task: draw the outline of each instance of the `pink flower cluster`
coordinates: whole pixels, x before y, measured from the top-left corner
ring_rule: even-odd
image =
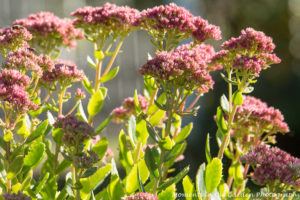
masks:
[[[2,56],[6,57],[7,51],[13,51],[19,48],[25,48],[29,47],[26,41],[31,40],[32,38],[32,36],[25,28],[17,26],[12,26],[14,27],[7,27],[0,29],[0,52],[4,55]]]
[[[219,65],[214,66],[210,66],[207,64],[214,55],[214,50],[212,46],[208,45],[197,45],[187,44],[179,47],[175,50],[168,52],[163,51],[161,52],[157,52],[154,58],[150,60],[139,69],[139,72],[143,75],[149,75],[153,77],[160,83],[167,82],[176,87],[181,87],[188,90],[192,90],[196,89],[203,93],[208,92],[208,90],[212,88],[214,83],[208,72],[214,71],[220,67]]]
[[[272,64],[277,64],[282,61],[276,55],[272,53],[275,47],[271,37],[266,36],[263,32],[256,31],[250,27],[245,30],[241,30],[241,35],[237,38],[232,38],[228,41],[224,42],[221,47],[223,49],[216,54],[212,60],[212,64],[219,64],[224,66],[224,68],[230,68],[232,67],[237,70],[246,71],[251,75],[258,77],[261,70],[268,68]]]
[[[78,88],[76,91],[75,95],[74,96],[75,99],[78,100],[84,99],[86,97],[85,93],[80,89],[82,88]]]
[[[243,119],[251,112],[250,117],[246,120],[244,124],[234,129],[234,136],[237,137],[244,136],[244,134],[252,133],[257,134],[263,134],[264,132],[271,133],[275,133],[279,132],[283,134],[289,132],[289,127],[284,121],[284,117],[279,110],[272,107],[268,107],[268,105],[260,100],[254,97],[250,96],[243,96],[243,104],[237,108],[235,119],[235,123]]]
[[[28,16],[28,18],[23,19],[19,19],[12,23],[15,25],[20,25],[26,27],[30,32],[33,36],[31,44],[39,46],[43,50],[51,49],[52,50],[56,49],[57,47],[64,46],[72,48],[76,47],[76,39],[81,39],[84,37],[82,33],[79,29],[74,28],[73,23],[72,25],[72,20],[68,19],[62,19],[49,12],[39,12],[41,13],[32,14]]]
[[[28,94],[25,90],[25,89],[30,83],[30,79],[27,75],[23,75],[23,74],[16,70],[11,70],[3,69],[0,74],[0,99],[7,102],[11,104],[14,109],[15,112],[20,113],[26,112],[29,110],[33,110],[37,109],[37,105],[30,101]]]
[[[35,55],[35,53],[28,49],[19,49],[17,50],[9,53],[7,57],[3,66],[2,65],[3,68],[12,69],[17,69],[23,73],[25,73],[30,70],[31,70],[38,76],[42,76],[43,70],[43,69],[47,69],[50,70],[54,67],[54,63],[53,62],[50,58],[49,56],[39,56]]]
[[[255,180],[258,184],[264,185],[277,180],[285,184],[295,186],[299,183],[300,176],[299,175],[299,168],[297,172],[290,166],[300,163],[300,159],[294,157],[287,153],[288,152],[283,151],[276,147],[269,148],[265,145],[261,145],[254,148],[254,149],[244,156],[240,158],[242,162],[251,164],[254,168],[254,172],[251,179]]]
[[[60,60],[58,64],[55,64],[54,68],[50,71],[45,71],[43,74],[41,79],[42,81],[47,83],[52,82],[59,81],[60,84],[66,86],[71,84],[71,83],[83,80],[84,74],[82,70],[79,70],[75,64],[73,65],[69,65],[68,66],[68,62],[62,62]],[[69,64],[73,64],[74,63],[69,63]]]
[[[59,116],[57,120],[54,125],[55,128],[61,128],[64,134],[62,138],[63,141],[66,146],[75,146],[81,144],[86,140],[93,137],[94,135],[94,129],[86,123],[87,122],[77,120],[76,116],[70,115],[66,115],[68,116]]]
[[[140,13],[138,10],[131,8],[127,6],[118,6],[114,4],[107,3],[100,7],[92,7],[88,6],[77,10],[70,15],[76,17],[74,21],[75,26],[84,29],[85,33],[94,39],[98,39],[102,37],[108,37],[111,32],[116,36],[126,36],[137,27],[140,17]],[[97,33],[101,34],[97,36]]]
[[[149,193],[141,193],[143,192],[139,193],[125,197],[122,198],[122,200],[158,200],[157,196],[153,194]]]
[[[19,191],[17,194],[11,193],[4,193],[3,196],[4,200],[31,200],[31,198],[24,194]]]
[[[122,106],[119,107],[114,109],[111,113],[112,116],[113,114],[113,118],[112,120],[116,123],[121,123],[123,122],[132,115],[136,115],[135,109],[134,98],[132,97],[128,97],[123,101]],[[140,107],[143,112],[146,112],[148,108],[148,103],[147,99],[143,96],[142,95],[138,95],[138,99]]]
[[[163,6],[153,7],[155,8],[148,9],[142,12],[141,26],[147,29],[151,32],[155,29],[161,31],[173,30],[177,30],[180,34],[184,33],[187,37],[193,36],[196,41],[202,42],[208,39],[217,39],[217,40],[221,39],[221,32],[219,27],[210,24],[205,20],[200,17],[194,17],[188,10],[173,3]]]

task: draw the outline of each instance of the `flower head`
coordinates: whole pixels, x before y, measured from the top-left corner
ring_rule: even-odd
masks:
[[[100,38],[104,38],[108,37],[111,33],[115,36],[120,36],[118,35],[124,36],[128,35],[131,31],[136,30],[137,22],[140,18],[140,13],[138,10],[131,8],[127,6],[118,6],[114,4],[107,3],[100,7],[92,7],[88,6],[83,8],[78,9],[70,15],[76,17],[74,21],[74,25],[79,28],[82,28],[86,34],[94,40],[96,40]]]
[[[0,99],[7,102],[13,106],[15,112],[20,113],[26,112],[30,110],[34,110],[37,109],[37,105],[30,101],[29,97],[25,89],[29,84],[30,82],[30,78],[26,75],[23,74],[16,70],[8,69],[10,70],[4,69],[3,69],[0,74]]]
[[[4,200],[31,200],[31,198],[24,194],[19,191],[17,194],[11,193],[4,193],[3,196]]]
[[[233,137],[242,137],[246,136],[250,134],[258,135],[262,135],[263,133],[267,133],[271,134],[274,133],[278,133],[278,132],[283,134],[289,132],[289,127],[284,121],[284,117],[279,110],[272,107],[268,107],[268,105],[260,100],[254,97],[250,96],[243,96],[243,104],[237,108],[237,109],[234,121],[237,122],[243,119],[250,113],[251,113],[250,117],[241,125],[238,127],[234,128]]]
[[[31,43],[30,41],[31,46],[35,46],[40,47],[42,51],[48,52],[56,49],[60,46],[73,48],[76,47],[76,39],[81,39],[84,37],[80,30],[75,28],[72,23],[72,20],[68,19],[62,19],[56,16],[50,12],[41,12],[29,15],[26,19],[18,19],[12,24],[16,25],[20,25],[26,27],[30,32],[33,36]]]
[[[40,56],[35,55],[35,53],[28,49],[19,49],[17,50],[9,53],[7,57],[3,66],[2,65],[3,68],[12,69],[17,69],[23,73],[27,72],[28,70],[32,70],[37,76],[41,76],[43,69],[39,66],[42,64],[43,68],[46,68],[51,69],[52,66],[53,68],[53,63],[49,62],[44,62],[46,58],[46,56],[38,57]],[[51,66],[46,66],[46,65],[50,65]]]
[[[276,147],[269,148],[264,145],[258,145],[247,154],[240,158],[242,162],[250,164],[255,167],[254,172],[251,178],[261,185],[277,181],[289,185],[295,185],[300,178],[299,173],[299,168],[296,172],[291,166],[295,165],[300,162],[300,159],[294,157],[287,153],[288,152],[283,151]]]
[[[246,30],[242,30],[240,36],[236,38],[232,38],[229,40],[224,42],[221,46],[222,50],[216,53],[210,64],[217,65],[221,65],[225,68],[232,68],[238,71],[248,72],[246,74],[252,78],[259,76],[260,71],[268,68],[272,64],[277,64],[282,61],[276,55],[272,53],[275,47],[271,37],[266,36],[263,32],[256,31],[251,28],[247,28]]]
[[[142,12],[142,19],[140,23],[143,28],[148,29],[149,32],[153,32],[153,30],[163,33],[169,31],[174,31],[178,34],[184,35],[185,38],[189,38],[191,36],[197,41],[202,42],[208,39],[221,39],[221,33],[219,27],[212,25],[208,24],[208,22],[199,17],[194,17],[188,10],[173,3],[164,6],[163,5],[146,10]]]
[[[78,88],[76,91],[75,95],[74,96],[75,99],[78,100],[84,99],[86,97],[85,94],[81,89],[82,88]]]
[[[7,27],[0,29],[0,51],[3,55],[5,58],[7,54],[7,51],[13,51],[19,48],[25,48],[29,47],[26,41],[30,40],[32,39],[32,35],[26,30],[26,28],[19,26],[14,26],[10,27]]]
[[[88,151],[88,154],[84,153],[83,153],[80,155],[75,156],[74,158],[75,162],[79,168],[84,169],[88,169],[94,166],[92,165],[96,163],[99,161],[99,158],[96,152],[92,151]]]
[[[153,194],[149,193],[144,193],[140,192],[142,193],[138,193],[134,195],[126,196],[128,197],[123,197],[122,200],[158,200],[157,196]]]
[[[62,138],[63,141],[66,146],[75,146],[79,144],[81,144],[86,140],[93,137],[94,136],[94,132],[93,128],[86,123],[87,122],[77,120],[77,118],[72,115],[68,115],[66,116],[62,116],[58,117],[58,118],[54,125],[55,128],[61,128],[64,134]]]
[[[136,115],[135,109],[134,98],[132,97],[128,97],[123,101],[122,106],[114,109],[111,113],[112,116],[113,114],[113,118],[112,120],[116,123],[121,123],[123,122],[132,115]],[[148,103],[147,99],[143,96],[142,95],[138,95],[138,100],[140,107],[143,112],[146,112],[148,108]]]
[[[72,83],[77,82],[83,80],[84,74],[82,70],[79,70],[75,64],[66,62],[62,62],[60,61],[59,63],[54,65],[54,68],[50,71],[45,71],[41,79],[44,82],[52,82],[59,81],[60,83],[61,84],[66,86],[71,84]],[[69,64],[73,64],[74,65],[69,65]]]
[[[214,55],[214,50],[212,46],[206,45],[195,45],[194,47],[190,44],[186,44],[188,45],[183,45],[174,50],[170,52],[157,52],[154,58],[150,60],[139,69],[139,72],[143,75],[149,75],[153,77],[160,83],[167,82],[176,87],[180,87],[189,90],[199,89],[203,93],[207,92],[208,90],[212,88],[214,82],[209,74],[209,72],[216,70],[219,67],[206,65]]]

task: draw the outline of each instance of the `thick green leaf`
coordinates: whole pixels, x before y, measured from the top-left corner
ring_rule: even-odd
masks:
[[[81,120],[84,120],[82,121],[88,122],[88,120],[85,113],[83,106],[81,101],[80,101],[77,108],[77,114]]]
[[[104,98],[102,92],[99,90],[93,94],[90,99],[88,105],[88,111],[89,115],[93,117],[94,116],[100,111],[103,105]]]
[[[131,166],[133,165],[133,158],[131,152],[128,148],[128,141],[126,140],[126,136],[124,131],[122,129],[119,136],[120,152],[123,156],[123,157],[128,165]]]
[[[219,107],[217,108],[216,119],[216,123],[219,129],[224,133],[228,132],[227,131],[228,126],[226,121],[225,120],[223,116],[223,113],[221,107]]]
[[[229,103],[227,98],[224,94],[221,96],[220,103],[222,108],[225,113],[229,113]]]
[[[142,111],[140,106],[139,103],[138,97],[137,90],[135,90],[134,98],[134,102],[135,108],[136,113],[140,113]]]
[[[145,120],[141,120],[137,122],[136,127],[136,136],[138,141],[142,143],[143,146],[146,145],[147,141],[149,135],[147,129],[146,122]]]
[[[92,85],[86,76],[84,76],[84,78],[82,82],[83,85],[87,91],[91,94],[95,93],[94,92],[93,86]]]
[[[165,115],[166,111],[162,110],[160,110],[156,111],[150,118],[149,121],[153,127],[157,126],[162,120]]]
[[[94,57],[100,60],[102,60],[104,58],[104,54],[103,51],[97,50],[95,50],[94,53]]]
[[[25,156],[24,161],[24,166],[33,167],[38,165],[42,160],[44,156],[45,149],[45,145],[42,143],[33,143],[35,144],[31,144],[28,154]]]
[[[65,170],[71,165],[71,162],[69,161],[64,159],[58,166],[56,172],[56,174],[60,174]]]
[[[57,128],[55,129],[54,129],[52,133],[53,139],[56,143],[56,144],[61,145],[63,144],[63,141],[60,139],[63,137],[64,133],[61,128]]]
[[[30,183],[32,179],[33,174],[33,170],[30,170],[27,174],[25,179],[23,181],[20,187],[20,191],[25,191],[23,190],[27,189],[28,186],[30,186]]]
[[[80,178],[86,178],[92,175],[96,172],[98,168],[96,167],[91,167],[93,168],[88,168]]]
[[[106,153],[108,146],[108,140],[104,137],[102,137],[97,143],[97,144],[93,146],[92,150],[97,153],[98,156],[100,160],[103,158]]]
[[[174,177],[170,178],[159,186],[159,190],[163,190],[172,185],[173,184],[177,184],[180,180],[186,176],[189,171],[189,166],[186,167]]]
[[[141,177],[140,177],[143,184],[146,182],[150,174],[148,169],[144,160],[140,160],[137,164],[135,164],[126,178],[125,183],[125,190],[127,194],[130,194],[135,192],[139,187],[138,177],[137,172],[137,168],[139,168],[139,172]]]
[[[113,117],[113,115],[110,115],[96,128],[95,133],[97,134],[101,134],[102,132],[107,126],[111,121]]]
[[[116,67],[106,74],[101,77],[100,82],[103,83],[108,81],[112,79],[118,74],[119,70],[119,67],[120,66]]]
[[[23,168],[24,160],[23,156],[21,155],[16,156],[15,158],[10,165],[9,169],[8,169],[6,177],[11,180],[20,173],[21,169]]]
[[[185,198],[187,200],[191,200],[193,199],[192,196],[195,192],[194,189],[194,185],[188,175],[187,175],[183,178],[182,183],[182,185],[184,190]]]
[[[172,149],[165,154],[164,160],[165,162],[171,160],[171,159],[175,159],[182,153],[186,146],[186,143],[185,142],[181,142],[176,144],[175,144]]]
[[[205,171],[205,184],[207,192],[208,193],[212,193],[218,186],[222,178],[222,163],[220,159],[216,158],[214,158],[210,163],[209,162]]]
[[[158,195],[158,200],[175,200],[176,196],[176,188],[175,184],[173,184],[171,185],[160,193]]]
[[[196,177],[196,186],[197,194],[200,194],[201,200],[205,200],[207,195],[207,193],[205,183],[205,170],[206,166],[204,162],[203,164],[201,164],[197,172]]]
[[[97,172],[93,174],[93,175],[86,178],[81,178],[80,181],[82,185],[82,189],[80,190],[80,194],[82,199],[86,199],[91,192],[95,189],[97,185],[99,185],[110,172],[111,168],[111,164],[109,164],[97,170]]]
[[[229,168],[229,172],[228,170],[230,176],[232,176],[234,180],[237,185],[241,185],[243,183],[244,177],[243,178],[244,169],[243,165],[238,162],[233,163]]]
[[[35,194],[39,194],[42,189],[44,186],[49,177],[49,173],[46,173],[43,177],[43,178],[38,180],[36,185],[34,186],[33,190]]]
[[[48,121],[50,125],[53,125],[55,122],[55,120],[52,114],[50,114],[52,113],[48,111],[47,114]]]
[[[243,97],[241,92],[240,91],[236,91],[233,95],[233,103],[236,105],[242,105],[243,103]]]
[[[147,146],[145,153],[144,158],[147,166],[150,172],[154,177],[158,178],[159,176],[159,172],[158,168],[160,156],[160,154],[157,148],[158,147],[152,147],[152,149],[151,149],[148,147]]]
[[[145,191],[141,178],[138,166],[137,169],[137,174],[139,186],[139,191],[144,193]]]
[[[243,93],[248,93],[246,94],[253,92],[254,91],[254,87],[248,86],[250,87],[245,88],[243,91]]]
[[[113,199],[119,200],[125,195],[123,186],[119,178],[116,174],[113,174],[111,177],[110,183],[108,187],[110,198],[110,199],[115,200]]]
[[[101,87],[98,89],[102,92],[103,98],[104,99],[105,99],[107,95],[107,90],[109,90],[105,87]]]
[[[93,60],[90,56],[87,56],[87,61],[89,65],[93,68],[96,68],[96,65]]]
[[[209,140],[209,134],[208,132],[206,142],[205,153],[207,162],[210,163],[211,159],[210,147]]]
[[[36,139],[36,138],[41,136],[44,135],[45,131],[46,132],[48,125],[48,120],[46,120],[42,122],[31,134],[28,138],[27,137],[26,143],[29,143]]]
[[[147,130],[152,139],[157,143],[159,142],[159,136],[158,135],[151,124],[149,123],[151,122],[146,121],[146,124]]]
[[[131,115],[128,121],[128,133],[130,138],[134,145],[138,144],[137,143],[136,132],[136,120],[134,116],[135,115]]]
[[[177,144],[178,143],[184,140],[188,137],[191,132],[193,128],[193,124],[192,122],[190,123],[183,128],[174,138],[174,140]]]
[[[17,134],[21,135],[26,138],[26,137],[30,135],[30,128],[31,128],[29,123],[27,123],[27,120],[25,116],[17,125],[17,128],[19,125],[19,128],[17,130]],[[27,117],[28,119],[28,115],[26,115]]]
[[[160,140],[159,145],[162,149],[167,150],[171,150],[173,146],[173,143],[169,136],[167,137],[166,137]]]
[[[229,189],[227,185],[224,181],[223,179],[222,179],[218,187],[218,191],[222,199],[225,199],[229,193]]]

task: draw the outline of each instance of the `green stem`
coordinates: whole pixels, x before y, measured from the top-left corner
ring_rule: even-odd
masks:
[[[11,168],[10,167],[11,162],[10,159],[10,142],[7,142],[6,149],[7,165],[7,169]],[[8,193],[9,192],[11,192],[12,188],[12,184],[11,179],[8,179],[7,177],[7,182],[6,184]]]
[[[119,42],[110,61],[105,70],[103,74],[103,76],[107,74],[112,66],[118,53],[119,52],[125,38],[126,37],[122,37]]]
[[[68,115],[72,113],[77,107],[78,106],[80,101],[77,101],[75,105],[73,107],[67,114]]]
[[[80,200],[80,190],[81,189],[77,188],[78,187],[77,184],[78,182],[79,184],[80,180],[78,173],[78,170],[76,166],[76,163],[71,164],[73,165],[72,168],[72,173],[73,185],[75,188],[75,200]]]
[[[101,60],[97,58],[95,58],[96,66],[95,84],[94,87],[95,92],[99,89],[101,74],[102,58]],[[98,47],[97,43],[94,43],[94,51],[100,50],[102,49],[98,49],[101,47]]]

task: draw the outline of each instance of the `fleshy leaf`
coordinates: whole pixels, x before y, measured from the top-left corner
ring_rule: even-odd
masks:
[[[118,74],[119,70],[119,67],[120,66],[116,67],[106,74],[101,77],[100,82],[103,83],[108,81],[112,79]]]
[[[174,137],[174,141],[177,143],[178,143],[182,141],[188,137],[191,132],[193,128],[193,124],[192,122],[187,125]]]
[[[94,116],[100,111],[103,105],[103,102],[104,100],[102,92],[99,90],[93,94],[90,99],[88,105],[88,111],[89,115],[93,117]]]
[[[222,163],[220,159],[216,158],[214,158],[210,163],[209,162],[205,171],[205,184],[207,192],[208,193],[212,193],[218,186],[222,178]]]

